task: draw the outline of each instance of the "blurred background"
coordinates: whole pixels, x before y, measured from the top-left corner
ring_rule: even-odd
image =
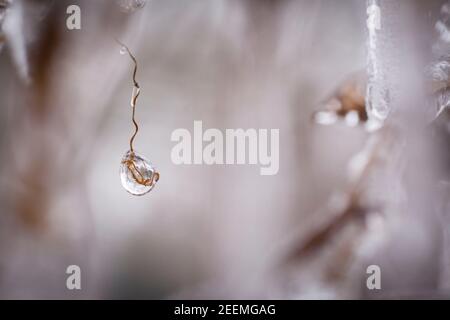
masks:
[[[304,0],[98,0],[94,1],[0,0],[0,299],[110,299],[129,298],[158,299],[177,298],[190,299],[245,298],[306,299],[450,297],[449,249],[447,239],[450,196],[448,158],[448,119],[429,135],[421,113],[408,111],[423,108],[410,84],[401,86],[397,107],[391,124],[375,131],[368,130],[363,116],[356,122],[347,117],[325,126],[313,121],[316,110],[331,109],[329,101],[345,106],[338,88],[355,74],[365,74],[367,50],[366,1]],[[173,165],[171,133],[179,127],[193,131],[193,120],[203,120],[203,128],[259,128],[280,130],[280,169],[276,176],[261,176],[255,165]],[[446,1],[394,1],[402,5],[380,0],[382,26],[385,12],[402,28],[394,28],[394,45],[403,48],[400,71],[411,70],[415,80],[425,64],[433,60],[431,46],[446,37]],[[141,92],[135,113],[141,129],[133,145],[154,164],[162,176],[153,191],[137,198],[124,191],[119,178],[120,160],[127,150],[132,130],[130,101],[132,61],[121,53],[115,38],[125,43],[137,58]],[[66,266],[80,265],[82,290],[66,290]],[[81,7],[81,30],[66,29],[66,8],[73,3]],[[367,267],[372,264],[381,266],[382,290],[366,289]],[[350,108],[364,115],[364,90],[354,92],[344,85],[343,94],[352,93]],[[444,60],[440,71],[450,70]],[[450,53],[444,44],[441,56]],[[417,61],[415,69],[405,61]],[[437,21],[443,21],[444,27],[436,28]]]

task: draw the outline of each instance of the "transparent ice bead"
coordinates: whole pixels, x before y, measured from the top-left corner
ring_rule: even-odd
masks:
[[[387,118],[390,112],[390,91],[384,83],[378,79],[374,80],[382,83],[373,83],[370,79],[367,87],[366,100],[366,111],[370,119],[374,119],[383,121]]]
[[[117,3],[122,11],[126,13],[131,13],[135,11],[144,7],[147,1],[148,0],[116,0]]]
[[[121,182],[126,191],[134,195],[143,195],[152,190],[159,178],[159,175],[149,161],[134,151],[128,151],[123,158],[121,162],[120,170]]]

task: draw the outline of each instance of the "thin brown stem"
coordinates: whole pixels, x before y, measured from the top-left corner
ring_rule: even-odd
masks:
[[[139,96],[140,92],[140,87],[136,79],[137,70],[138,66],[137,61],[135,57],[126,45],[116,39],[116,40],[128,53],[128,54],[134,63],[134,68],[132,77],[133,87],[131,101],[130,103],[132,108],[132,121],[134,125],[135,129],[133,134],[130,139],[130,158],[124,161],[123,163],[126,164],[132,175],[134,180],[138,183],[145,186],[152,186],[158,181],[160,176],[158,172],[154,171],[150,179],[145,179],[143,175],[139,170],[134,161],[135,157],[133,145],[134,140],[138,132],[139,128],[135,118],[136,106],[136,101]]]
[[[135,116],[136,102],[138,97],[140,93],[140,87],[136,79],[136,77],[138,66],[137,61],[135,57],[131,52],[127,46],[118,40],[116,38],[116,42],[117,42],[124,48],[125,48],[128,54],[132,60],[134,64],[134,68],[132,77],[133,87],[131,102],[132,112],[132,121],[136,130],[134,132],[130,139],[130,151],[134,153],[133,143],[139,129],[139,127],[136,121]]]

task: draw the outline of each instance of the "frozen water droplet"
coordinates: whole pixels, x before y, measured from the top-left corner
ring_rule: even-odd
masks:
[[[145,0],[117,0],[117,2],[122,11],[126,13],[131,13],[135,11],[144,7],[147,1]]]
[[[369,116],[369,118],[373,118],[382,121],[386,119],[390,112],[390,91],[386,84],[382,80],[374,78],[376,79],[370,79],[370,81],[374,81],[374,83],[370,82],[367,87],[366,104],[366,110]]]
[[[147,193],[152,190],[159,178],[159,173],[157,173],[155,169],[148,160],[138,154],[134,151],[128,151],[122,159],[120,170],[121,182],[124,188],[130,193],[134,195],[142,195]]]
[[[122,55],[126,54],[127,50],[125,46],[121,46],[119,53]]]
[[[338,117],[336,113],[335,112],[325,111],[320,111],[314,114],[314,120],[317,124],[326,125],[334,124],[338,119]]]
[[[398,45],[404,35],[403,28],[401,28],[402,23],[398,21],[403,7],[396,2],[389,2],[374,0],[368,0],[368,6],[377,6],[377,19],[380,19],[380,28],[368,28],[367,33],[367,77],[366,100],[366,111],[369,119],[374,119],[378,121],[384,121],[390,113],[392,108],[398,104],[398,99],[399,83],[403,83],[402,78],[404,71],[401,67],[407,63],[406,59],[402,60],[405,49]]]
[[[359,116],[357,111],[349,111],[345,116],[345,122],[348,126],[353,127],[357,126],[359,122]]]

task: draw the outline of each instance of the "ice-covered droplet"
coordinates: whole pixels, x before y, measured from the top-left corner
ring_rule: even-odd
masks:
[[[124,188],[130,193],[134,195],[142,195],[147,193],[152,190],[159,178],[159,174],[147,159],[133,151],[128,151],[122,159],[120,170],[121,182]]]
[[[122,55],[125,55],[127,51],[127,48],[125,46],[121,46],[119,53]]]
[[[366,101],[366,111],[369,117],[378,120],[382,121],[386,119],[389,114],[390,110],[390,90],[386,83],[387,81],[377,77],[377,76],[370,78],[367,86]]]
[[[387,41],[381,29],[381,9],[377,0],[371,0],[367,2],[367,15],[368,13],[367,26],[368,33],[367,42],[368,57],[367,63],[368,79],[366,95],[366,111],[370,119],[384,120],[388,115],[390,110],[389,101],[389,88],[387,78],[385,65],[388,61],[387,57],[390,48],[386,46]]]
[[[135,11],[144,7],[147,1],[145,0],[117,0],[117,3],[122,11],[126,13],[131,13]]]
[[[353,127],[357,126],[359,122],[359,116],[357,111],[349,111],[345,116],[345,122],[348,126]]]
[[[338,118],[337,114],[335,112],[327,111],[319,111],[314,114],[314,121],[318,124],[324,125],[328,125],[333,124],[337,122]]]
[[[367,0],[368,7],[367,42],[367,72],[368,78],[366,92],[366,109],[369,119],[374,119],[378,121],[384,121],[388,116],[394,107],[399,104],[399,87],[410,73],[406,73],[404,66],[414,62],[414,57],[405,56],[405,53],[409,53],[408,49],[413,43],[410,38],[404,38],[406,33],[402,19],[409,19],[408,13],[405,9],[408,5],[395,1]]]

